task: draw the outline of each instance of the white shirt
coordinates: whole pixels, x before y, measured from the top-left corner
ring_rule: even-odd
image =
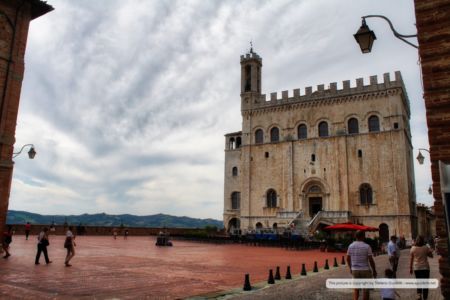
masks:
[[[394,252],[395,252],[396,257],[399,257],[400,256],[400,252],[398,247],[396,243],[395,243],[391,240],[388,244],[387,251],[389,256],[394,256]]]
[[[70,237],[73,238],[73,233],[69,230],[67,230],[66,235],[66,237]]]
[[[368,257],[373,255],[372,251],[370,246],[364,242],[360,241],[355,241],[348,247],[347,256],[348,254],[351,258],[351,269],[354,270],[370,270],[369,264],[368,261]]]
[[[395,290],[392,288],[383,288],[381,289],[380,290],[380,294],[382,299],[386,298],[391,299],[395,299]]]

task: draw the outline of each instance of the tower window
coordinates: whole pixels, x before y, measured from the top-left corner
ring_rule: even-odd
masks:
[[[268,158],[269,156],[269,152],[265,152],[265,158]]]
[[[277,206],[277,194],[275,190],[271,189],[267,192],[266,197],[266,203],[267,207],[272,208],[278,207]]]
[[[245,92],[247,92],[251,91],[251,66],[249,65],[248,64],[245,68]]]
[[[359,133],[359,127],[358,120],[356,118],[352,118],[348,120],[348,133],[351,134],[355,134]]]
[[[399,127],[399,123],[395,122],[394,125],[394,129],[398,129]]]
[[[304,124],[300,124],[298,127],[298,139],[306,139],[307,137],[307,126]]]
[[[319,137],[325,137],[329,136],[328,127],[328,126],[327,122],[323,121],[324,122],[319,123]]]
[[[360,157],[361,159],[362,155],[362,150],[359,149],[358,152],[358,157]]]
[[[279,129],[277,127],[273,127],[270,132],[271,143],[272,142],[278,142],[279,140]]]
[[[316,157],[315,154],[312,154],[311,157],[311,161],[314,162],[315,162]]]
[[[242,137],[237,137],[236,140],[236,148],[240,148],[242,143],[241,138]]]
[[[238,168],[237,167],[233,167],[232,170],[232,176],[238,176]]]
[[[258,144],[262,144],[264,141],[263,130],[261,129],[259,129],[255,131],[255,143]]]
[[[369,205],[373,203],[373,193],[370,184],[364,183],[360,186],[359,190],[360,196],[360,204],[363,205]]]
[[[369,131],[370,132],[379,132],[380,130],[379,118],[377,116],[373,115],[374,116],[369,117],[368,121]]]
[[[240,209],[240,192],[233,192],[231,195],[231,208],[234,209]]]

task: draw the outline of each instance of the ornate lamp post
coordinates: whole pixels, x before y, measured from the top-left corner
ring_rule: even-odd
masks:
[[[421,166],[422,165],[423,165],[425,157],[424,157],[420,151],[425,151],[429,153],[430,153],[429,150],[422,148],[417,149],[419,150],[419,153],[417,157],[416,158]]]
[[[21,154],[25,147],[30,146],[30,150],[28,152],[29,159],[34,159],[36,152],[33,144],[27,144],[23,146],[22,146],[20,150],[18,152],[14,152],[12,157],[14,158]]]
[[[398,33],[394,28],[391,21],[386,17],[382,15],[368,15],[362,17],[362,25],[354,36],[361,49],[362,53],[370,53],[372,48],[373,43],[376,37],[373,31],[367,26],[365,18],[381,18],[387,21],[395,37],[406,43],[411,46],[417,49],[418,46],[406,40],[406,38],[416,38],[417,34],[410,35],[406,35]]]

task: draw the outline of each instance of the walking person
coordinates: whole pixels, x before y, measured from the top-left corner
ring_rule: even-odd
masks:
[[[415,244],[410,251],[411,256],[410,259],[410,274],[414,273],[416,278],[421,278],[428,279],[430,276],[430,268],[428,260],[428,257],[432,258],[433,256],[432,250],[427,246],[425,244],[424,239],[421,235],[416,238]],[[417,289],[417,299],[421,299],[426,300],[428,297],[428,289]]]
[[[52,261],[50,261],[48,257],[47,246],[49,246],[48,227],[44,227],[38,236],[37,251],[36,257],[35,260],[35,264],[37,265],[41,264],[39,262],[41,254],[42,252],[44,255],[44,257],[47,265],[48,264],[52,263]]]
[[[368,244],[364,242],[365,238],[365,234],[364,231],[356,231],[356,240],[348,247],[347,256],[347,264],[350,268],[350,272],[355,279],[367,279],[376,278],[377,274],[374,260],[373,259],[372,249]],[[369,300],[369,289],[363,289],[363,300]],[[354,289],[353,294],[353,299],[358,300],[359,296],[359,289]]]
[[[129,233],[128,229],[125,229],[124,234],[124,239],[127,239],[129,234]]]
[[[67,249],[67,254],[65,260],[65,265],[66,267],[70,267],[73,266],[69,263],[71,259],[75,256],[75,247],[76,245],[74,239],[75,241],[75,237],[72,232],[73,228],[74,227],[70,226],[66,233],[66,239],[63,247]]]
[[[6,255],[2,258],[7,258],[11,255],[9,251],[11,242],[12,242],[12,238],[13,232],[12,227],[13,226],[9,225],[7,231],[4,232],[3,235],[2,249],[4,250],[5,254]]]
[[[394,273],[393,278],[396,278],[396,273],[398,268],[398,264],[400,255],[400,250],[397,244],[397,237],[393,235],[391,237],[387,247],[389,260],[393,273]]]
[[[25,225],[25,233],[26,239],[27,241],[31,230],[31,225],[28,221]]]

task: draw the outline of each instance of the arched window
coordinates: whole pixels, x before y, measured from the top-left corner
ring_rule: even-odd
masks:
[[[263,227],[262,223],[258,222],[257,222],[255,227],[257,228],[255,229],[262,229]]]
[[[264,137],[263,130],[261,129],[257,129],[255,133],[255,143],[258,144],[262,144],[264,141]]]
[[[277,195],[275,190],[271,189],[267,192],[266,198],[267,206],[267,207],[272,208],[278,207],[277,206]]]
[[[232,170],[232,176],[238,176],[238,168],[237,167],[233,167]]]
[[[328,126],[327,122],[323,121],[324,122],[319,123],[319,137],[325,137],[329,136],[328,127]]]
[[[360,196],[360,204],[363,205],[369,205],[373,203],[373,193],[372,189],[370,185],[366,183],[364,183],[360,186],[359,190]]]
[[[373,115],[374,116],[370,116],[368,120],[369,132],[376,132],[380,131],[380,129],[379,118],[377,116]]]
[[[359,133],[359,127],[358,120],[356,118],[352,118],[348,120],[348,133],[351,134],[355,134]]]
[[[244,91],[247,92],[251,91],[251,66],[249,65],[248,64],[245,68],[245,86]]]
[[[242,143],[241,138],[242,137],[237,137],[236,140],[236,144],[235,142],[236,148],[240,148]]]
[[[279,129],[277,127],[273,127],[270,132],[270,136],[271,142],[278,142],[279,140]]]
[[[240,192],[233,192],[231,195],[231,208],[234,209],[240,209]]]
[[[229,141],[229,150],[233,150],[235,146],[235,140],[234,138],[230,138]]]
[[[304,124],[300,124],[298,127],[298,139],[306,139],[307,137],[307,126]]]

